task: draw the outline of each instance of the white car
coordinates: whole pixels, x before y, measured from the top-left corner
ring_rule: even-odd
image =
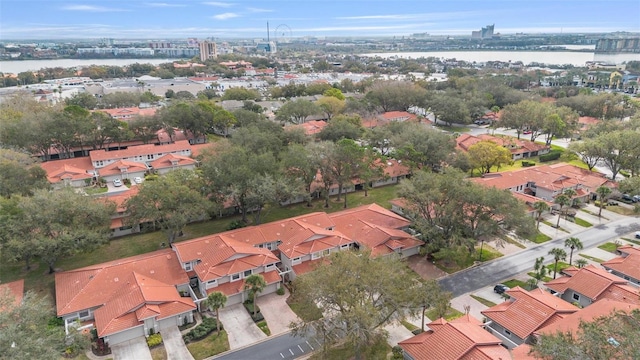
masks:
[[[142,178],[140,177],[134,177],[133,180],[134,183],[137,184],[141,184],[142,182]]]
[[[122,181],[119,179],[115,179],[113,180],[113,184],[115,187],[119,187],[123,185]]]

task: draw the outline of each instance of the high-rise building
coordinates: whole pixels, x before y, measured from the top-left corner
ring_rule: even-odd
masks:
[[[199,43],[200,53],[200,59],[203,63],[204,62],[209,59],[216,58],[217,58],[218,55],[216,43],[208,41],[204,40],[206,41],[202,41]]]
[[[482,28],[481,29],[480,31],[472,31],[472,38],[486,39],[491,38],[493,37],[494,33],[494,24],[492,24]]]

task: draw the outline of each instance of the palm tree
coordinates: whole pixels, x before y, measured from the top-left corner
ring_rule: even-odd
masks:
[[[604,202],[605,200],[612,191],[609,187],[603,186],[601,186],[596,189],[596,193],[598,194],[599,200],[599,210],[598,217],[601,217],[601,212],[604,206]]]
[[[568,264],[572,265],[572,256],[575,249],[579,250],[583,250],[583,245],[579,239],[575,237],[571,237],[571,238],[566,239],[564,243],[564,246],[570,248],[570,263]]]
[[[545,277],[547,274],[547,267],[544,266],[544,257],[540,257],[536,259],[534,267],[534,273],[533,277],[536,281],[536,286],[538,281],[542,281]]]
[[[210,310],[215,311],[216,317],[217,332],[220,333],[220,328],[219,309],[223,307],[226,304],[227,298],[223,293],[217,291],[211,293],[203,303],[203,305],[210,309]]]
[[[541,221],[541,216],[542,214],[550,209],[549,205],[544,201],[538,201],[533,204],[533,208],[535,209],[537,216],[537,228],[539,228],[539,225]]]
[[[257,307],[255,301],[255,297],[256,299],[258,293],[262,292],[266,286],[266,283],[263,276],[259,274],[253,274],[245,279],[245,284],[244,289],[249,291],[249,298],[253,305],[254,313],[254,317],[257,313]]]
[[[577,191],[573,189],[569,188],[570,189],[565,189],[563,193],[565,195],[570,199],[570,201],[569,205],[573,206],[574,205],[574,201],[573,197],[577,194]]]
[[[576,260],[576,264],[577,268],[581,269],[581,268],[585,267],[588,263],[586,259],[581,259],[583,258]]]
[[[553,278],[555,279],[556,278],[558,261],[562,260],[565,260],[567,255],[563,248],[554,248],[549,251],[549,255],[552,255],[554,258],[554,274]]]
[[[567,195],[563,194],[557,196],[554,200],[555,203],[560,205],[560,211],[558,215],[558,219],[557,221],[556,228],[559,228],[560,216],[561,218],[562,211],[564,207],[565,206],[570,204],[571,200]]]

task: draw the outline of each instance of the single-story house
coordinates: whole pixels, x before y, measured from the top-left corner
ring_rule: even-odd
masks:
[[[601,264],[607,271],[628,281],[633,285],[640,286],[640,249],[628,245],[617,247],[617,252],[621,254],[621,256],[602,263]]]

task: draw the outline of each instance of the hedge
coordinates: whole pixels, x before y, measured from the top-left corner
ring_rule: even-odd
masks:
[[[147,343],[149,348],[152,348],[159,345],[163,343],[162,337],[160,333],[156,333],[156,334],[149,335],[147,338]]]
[[[555,160],[559,159],[562,154],[562,151],[560,150],[551,150],[549,153],[545,154],[539,156],[539,160],[542,162],[552,161]]]
[[[204,338],[217,329],[217,320],[213,318],[203,317],[202,323],[197,326],[191,330],[183,336],[185,343],[187,343],[200,340]],[[224,329],[223,328],[222,324],[220,324],[220,330]]]

